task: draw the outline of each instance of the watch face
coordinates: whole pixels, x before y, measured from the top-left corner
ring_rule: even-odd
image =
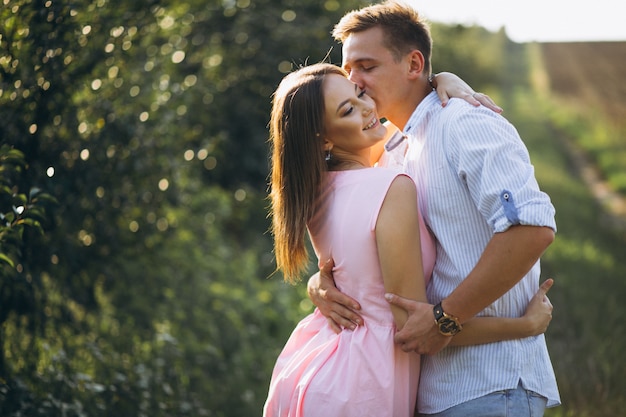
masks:
[[[445,317],[439,320],[439,329],[442,334],[451,335],[458,333],[460,329],[455,321],[449,318]]]

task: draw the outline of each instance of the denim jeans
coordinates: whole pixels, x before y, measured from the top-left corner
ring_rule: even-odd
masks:
[[[516,389],[510,390],[498,391],[487,395],[458,405],[436,414],[419,414],[420,417],[539,417],[543,416],[545,410],[547,399],[532,391],[525,390],[520,383]]]

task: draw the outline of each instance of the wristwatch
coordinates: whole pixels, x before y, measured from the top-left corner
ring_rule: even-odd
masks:
[[[458,333],[462,330],[462,326],[460,323],[458,318],[444,312],[440,301],[433,309],[435,321],[440,333],[445,336],[453,336]]]
[[[428,77],[428,82],[433,91],[437,89],[437,84],[436,79],[437,75],[435,73],[431,73]]]

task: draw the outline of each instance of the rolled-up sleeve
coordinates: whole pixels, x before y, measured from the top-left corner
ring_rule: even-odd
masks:
[[[450,154],[456,174],[467,186],[478,210],[495,233],[502,232],[514,225],[529,225],[551,227],[556,233],[555,210],[548,195],[540,189],[535,177],[535,173],[527,149],[514,126],[502,117],[485,109],[477,109],[460,113],[450,125],[449,148],[453,150]]]

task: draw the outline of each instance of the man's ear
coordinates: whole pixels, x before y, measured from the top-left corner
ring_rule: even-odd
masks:
[[[411,79],[418,78],[422,76],[424,70],[425,62],[423,54],[418,50],[412,50],[407,56],[408,63],[409,69],[409,75]]]

